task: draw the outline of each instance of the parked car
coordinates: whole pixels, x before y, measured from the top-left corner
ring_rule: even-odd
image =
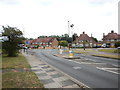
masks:
[[[106,44],[102,44],[101,46],[102,48],[106,48]]]

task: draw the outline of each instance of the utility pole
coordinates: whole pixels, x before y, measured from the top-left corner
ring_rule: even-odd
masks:
[[[73,28],[74,24],[72,24],[70,26],[71,28],[72,40],[73,43]]]
[[[69,26],[70,28],[69,22],[68,20],[68,34],[70,37],[70,33]]]

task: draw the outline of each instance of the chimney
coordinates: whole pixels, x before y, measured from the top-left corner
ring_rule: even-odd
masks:
[[[111,33],[114,33],[113,29],[112,31],[111,29]]]

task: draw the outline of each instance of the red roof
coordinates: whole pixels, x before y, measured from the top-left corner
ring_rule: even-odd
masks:
[[[76,39],[79,40],[93,40],[93,39],[83,32],[83,34],[79,34],[81,35]]]
[[[36,39],[31,43],[38,43],[42,42],[46,43],[51,42],[53,38],[51,37],[48,37],[44,38],[40,38]]]
[[[102,40],[106,40],[113,39],[120,39],[120,35],[116,33],[113,32],[115,31],[110,31],[112,32],[107,34],[109,35],[105,35]]]

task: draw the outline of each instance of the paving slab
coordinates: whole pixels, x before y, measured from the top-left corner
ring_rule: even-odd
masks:
[[[68,80],[63,81],[59,82],[63,85],[61,86],[68,86],[76,84],[71,80],[70,79]]]
[[[47,84],[55,82],[55,81],[52,80],[54,79],[45,79],[43,80],[42,78],[41,82],[45,84]]]
[[[57,73],[59,74],[49,75],[53,78],[58,78],[63,76],[64,75]]]
[[[61,87],[62,88],[66,88],[64,87],[69,88],[76,88],[81,87],[77,84],[79,83],[77,83],[72,80],[67,76],[54,68],[50,66],[48,66],[50,65],[40,60],[36,57],[33,55],[28,54],[24,53],[22,53],[27,59],[28,63],[30,64],[31,68],[32,71],[35,72],[35,73],[40,80],[44,85],[45,88],[59,88],[59,89],[60,90]],[[62,90],[64,89],[61,89]]]

